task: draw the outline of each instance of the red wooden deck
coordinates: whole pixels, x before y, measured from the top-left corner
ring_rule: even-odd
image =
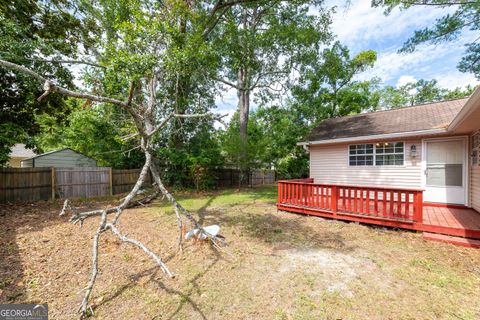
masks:
[[[350,186],[318,184],[314,184],[312,179],[278,181],[278,193],[277,208],[281,210],[342,220],[355,221],[364,223],[394,227],[473,239],[480,239],[480,213],[468,208],[448,207],[435,206],[423,203],[423,189],[408,189]]]
[[[436,207],[426,205],[423,209],[423,222],[422,231],[465,237],[476,239],[480,239],[480,213],[479,213],[472,209],[467,208],[463,209],[456,208]]]

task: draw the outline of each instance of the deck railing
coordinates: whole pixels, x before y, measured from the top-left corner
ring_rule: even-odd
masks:
[[[307,207],[330,213],[334,215],[357,215],[366,216],[381,219],[389,219],[413,222],[422,222],[423,208],[423,189],[392,188],[361,186],[338,185],[328,184],[317,184],[311,179],[283,180],[278,182],[278,202],[279,206]]]

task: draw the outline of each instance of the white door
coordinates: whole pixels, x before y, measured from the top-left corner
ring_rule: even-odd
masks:
[[[466,181],[465,177],[466,169],[465,156],[466,148],[466,139],[462,139],[442,140],[427,140],[425,144],[425,184],[424,201],[429,202],[457,204],[465,204],[465,195]]]

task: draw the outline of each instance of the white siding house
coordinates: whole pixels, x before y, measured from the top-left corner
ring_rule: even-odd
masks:
[[[471,97],[467,98],[427,104],[397,109],[329,119],[318,124],[304,142],[298,143],[310,152],[310,177],[318,184],[328,184],[388,188],[419,188],[424,189],[423,197],[425,202],[433,203],[463,205],[480,211],[480,89],[477,89]]]
[[[20,168],[21,166],[21,161],[35,156],[35,154],[33,150],[26,148],[26,144],[15,144],[12,148],[11,153],[10,151],[9,157],[8,164],[7,162],[8,167],[16,168]]]
[[[71,149],[67,148],[66,149],[58,150],[49,152],[32,157],[21,161],[21,168],[44,167],[96,167],[97,165],[96,160],[93,159]]]

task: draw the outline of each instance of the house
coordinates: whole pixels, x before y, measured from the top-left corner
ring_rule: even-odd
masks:
[[[480,239],[480,149],[480,87],[468,98],[425,104],[402,108],[328,119],[318,124],[310,133],[305,141],[299,142],[310,154],[310,179],[279,182],[278,209],[346,220],[363,222],[463,237]]]
[[[32,149],[27,149],[25,144],[16,144],[12,147],[7,164],[8,167],[16,168],[20,168],[21,166],[21,161],[28,158],[35,156],[35,154]]]
[[[21,168],[46,167],[96,167],[97,165],[96,160],[86,156],[69,148],[64,148],[66,149],[57,150],[41,154],[25,159],[21,161]]]

